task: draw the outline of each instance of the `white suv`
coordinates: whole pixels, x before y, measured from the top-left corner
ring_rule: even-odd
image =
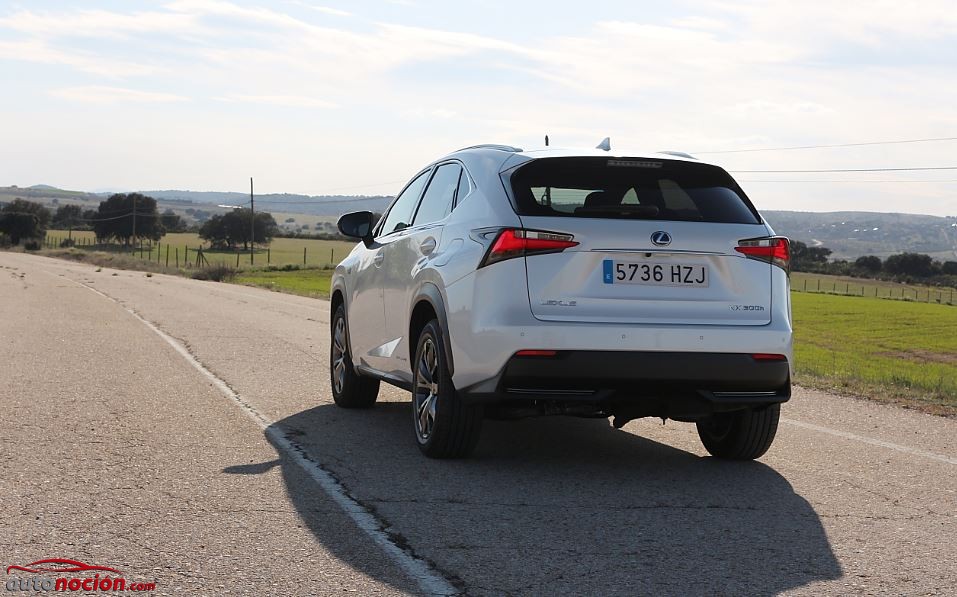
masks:
[[[341,233],[363,240],[336,268],[331,285],[331,379],[335,403],[346,408],[373,406],[381,380],[412,392],[413,435],[426,456],[462,457],[475,447],[484,415],[503,418],[550,414],[613,418],[616,428],[639,416],[694,422],[706,449],[718,458],[753,459],[765,453],[775,436],[781,403],[790,399],[792,340],[789,289],[789,240],[775,235],[731,176],[725,170],[680,153],[616,154],[601,150],[522,149],[486,145],[459,150],[429,165],[412,178],[378,222],[370,212],[349,213],[338,220]]]

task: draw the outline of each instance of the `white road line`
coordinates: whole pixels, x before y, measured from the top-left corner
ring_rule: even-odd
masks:
[[[368,510],[351,496],[342,484],[316,462],[310,459],[303,448],[285,436],[270,420],[244,400],[224,381],[209,370],[189,352],[185,346],[150,322],[112,297],[90,286],[65,278],[115,303],[159,336],[197,370],[210,380],[224,395],[238,405],[268,436],[270,440],[305,470],[319,486],[353,521],[380,548],[428,595],[454,595],[460,593],[448,581],[425,562],[397,546],[385,530],[385,525]]]
[[[839,430],[791,419],[781,418],[780,422],[786,424],[805,429],[831,435],[845,439],[856,441],[876,446],[935,460],[954,465],[957,464],[957,458],[950,457],[868,437],[862,436]]]

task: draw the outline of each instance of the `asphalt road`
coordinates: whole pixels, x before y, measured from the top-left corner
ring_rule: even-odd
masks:
[[[778,439],[759,462],[725,463],[706,456],[691,425],[640,419],[617,431],[606,421],[556,418],[487,423],[473,460],[433,461],[421,457],[413,442],[407,394],[383,385],[378,406],[369,411],[344,411],[333,406],[328,385],[328,303],[250,288],[93,267],[22,254],[0,253],[0,561],[5,567],[58,556],[120,568],[128,579],[157,583],[156,594],[238,594],[279,595],[464,593],[470,595],[953,594],[957,580],[957,421],[801,389],[785,407]]]

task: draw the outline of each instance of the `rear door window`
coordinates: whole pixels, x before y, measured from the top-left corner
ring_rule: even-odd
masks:
[[[449,163],[438,166],[426,191],[414,219],[414,225],[421,225],[442,220],[451,211],[462,168],[458,163]]]
[[[754,224],[761,222],[758,214],[736,182],[722,169],[716,166],[671,160],[596,158],[547,158],[533,161],[519,168],[510,178],[518,215],[529,215],[623,219],[643,219]]]

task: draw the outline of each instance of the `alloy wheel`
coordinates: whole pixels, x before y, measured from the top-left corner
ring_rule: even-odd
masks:
[[[431,436],[435,425],[437,401],[439,394],[438,371],[438,360],[435,343],[431,338],[425,338],[416,367],[415,384],[413,402],[413,411],[416,433],[420,442],[427,442]]]
[[[345,358],[346,356],[344,324],[344,319],[340,317],[336,321],[333,334],[332,359],[333,367],[333,378],[334,388],[337,394],[342,393],[345,382],[346,367]]]

